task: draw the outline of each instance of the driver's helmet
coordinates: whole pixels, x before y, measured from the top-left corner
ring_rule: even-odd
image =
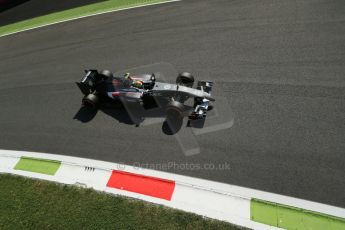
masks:
[[[135,80],[134,82],[133,80],[132,86],[136,87],[137,88],[142,88],[143,84],[141,81],[137,80]]]

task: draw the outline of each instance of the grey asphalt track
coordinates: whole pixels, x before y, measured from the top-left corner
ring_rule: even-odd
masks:
[[[231,167],[226,170],[198,170],[168,169],[167,171],[268,191],[338,206],[345,207],[345,64],[345,3],[341,0],[315,0],[293,1],[259,0],[221,1],[188,0],[174,3],[107,14],[43,28],[0,38],[0,148],[62,154],[130,164],[143,163],[212,163],[216,165],[226,163]],[[164,132],[161,124],[136,127],[128,123],[122,113],[110,110],[74,119],[80,112],[81,95],[73,82],[79,80],[85,68],[122,70],[160,62],[171,63],[177,70],[193,72],[198,78],[215,80],[218,94],[228,100],[214,105],[219,108],[230,106],[235,118],[233,126],[229,129],[196,136],[201,150],[200,154],[188,157],[183,154],[175,137]]]

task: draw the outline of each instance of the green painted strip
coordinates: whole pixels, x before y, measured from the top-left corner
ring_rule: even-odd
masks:
[[[265,224],[285,229],[304,230],[345,230],[345,219],[311,211],[284,205],[276,203],[269,202],[257,199],[251,199],[251,220]]]
[[[126,8],[144,5],[164,2],[168,2],[168,0],[109,0],[100,3],[96,3],[63,11],[50,14],[26,20],[8,25],[0,27],[0,36],[13,33],[32,28],[54,23],[86,16],[113,10],[118,10]]]
[[[55,175],[61,164],[61,162],[52,160],[33,158],[26,157],[22,157],[16,165],[14,169],[19,170],[27,171],[45,174],[50,175]]]

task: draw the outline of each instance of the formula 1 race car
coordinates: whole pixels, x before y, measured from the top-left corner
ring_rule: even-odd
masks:
[[[156,81],[156,74],[148,74],[132,75],[128,73],[122,76],[115,76],[108,70],[99,71],[95,70],[85,70],[85,75],[80,82],[75,82],[83,94],[82,104],[91,108],[96,109],[104,97],[114,100],[119,100],[123,103],[132,103],[134,102],[142,104],[144,108],[150,107],[148,104],[156,103],[165,108],[165,112],[168,119],[178,119],[187,116],[192,120],[204,119],[208,110],[212,108],[208,102],[216,100],[210,96],[213,84],[211,81],[198,81],[196,88],[192,88],[194,83],[194,77],[189,73],[185,72],[178,75],[176,79],[176,84],[165,83]],[[189,98],[194,98],[194,103],[192,107],[188,109],[184,104]]]

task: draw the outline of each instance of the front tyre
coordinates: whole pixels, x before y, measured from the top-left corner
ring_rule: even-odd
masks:
[[[169,103],[166,109],[166,115],[168,120],[179,120],[183,118],[184,116],[184,105],[181,103],[177,101],[173,101]]]
[[[185,109],[183,104],[181,102],[175,101],[173,101],[169,103],[166,109],[166,124],[168,125],[169,129],[168,129],[170,134],[174,134],[178,132],[182,126],[183,122],[184,113]]]
[[[191,74],[187,72],[182,72],[184,73],[180,73],[176,79],[176,84],[185,86],[189,87],[193,87],[194,82],[194,78]]]

